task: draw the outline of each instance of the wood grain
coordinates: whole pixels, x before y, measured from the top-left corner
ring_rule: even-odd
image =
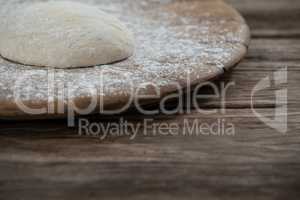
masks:
[[[120,137],[110,137],[103,141],[96,137],[79,137],[77,128],[68,128],[65,121],[57,120],[48,121],[18,122],[0,121],[0,199],[114,199],[228,199],[232,200],[299,199],[300,193],[300,106],[299,102],[300,76],[299,10],[300,2],[296,0],[227,0],[239,9],[249,22],[255,38],[251,44],[247,58],[232,71],[228,72],[216,82],[233,82],[237,83],[227,93],[226,113],[222,113],[219,99],[212,99],[199,102],[200,106],[208,110],[218,109],[216,114],[202,115],[193,108],[190,114],[144,116],[132,111],[120,116],[89,116],[90,122],[118,122],[121,116],[135,125],[147,118],[153,118],[155,123],[178,123],[182,129],[186,120],[192,123],[194,119],[210,124],[222,119],[236,126],[235,136],[211,136],[203,135],[185,136],[181,135],[173,136],[151,135],[152,129],[147,129],[148,136],[140,132],[133,141],[128,136]],[[286,66],[288,70],[288,84],[273,86],[255,95],[255,111],[271,118],[274,114],[274,109],[278,106],[274,100],[276,89],[288,89],[288,132],[283,134],[267,126],[251,111],[251,90],[263,78],[271,75]],[[170,106],[176,106],[176,102],[172,102]],[[204,88],[201,93],[208,92]]]
[[[299,196],[297,188],[300,184],[298,171],[300,166],[298,157],[299,129],[300,116],[296,115],[289,123],[290,131],[286,135],[275,132],[262,123],[247,109],[230,110],[224,115],[217,114],[201,116],[197,112],[187,115],[171,116],[154,116],[155,122],[162,123],[169,123],[176,122],[182,125],[185,119],[192,120],[199,119],[203,122],[211,123],[219,118],[223,118],[237,125],[237,131],[235,136],[156,136],[139,134],[133,141],[126,137],[118,137],[103,141],[97,139],[79,137],[76,130],[69,129],[61,122],[44,122],[34,125],[28,122],[20,124],[9,131],[9,124],[0,136],[0,144],[2,148],[0,155],[1,186],[0,191],[6,198],[13,199],[21,196],[26,199],[44,198],[49,199],[61,199],[82,198],[95,199],[100,196],[109,199],[113,199],[123,197],[137,199],[142,198],[149,199],[155,197],[161,199],[178,197],[178,199],[185,198],[198,199],[200,194],[209,199],[219,198],[250,199],[255,197],[261,199],[290,198]],[[142,122],[143,116],[134,114],[124,116],[134,123],[138,123],[137,119]],[[271,114],[271,109],[261,109],[260,113]],[[29,126],[38,131],[19,129]],[[119,117],[115,117],[109,121],[117,121]],[[99,121],[98,117],[90,120]]]
[[[256,0],[252,1],[242,0],[226,0],[226,2],[230,3],[236,7],[243,15],[247,21],[250,25],[252,30],[252,36],[255,38],[299,38],[300,36],[299,17],[300,19],[300,2],[297,0],[266,0],[262,1]]]

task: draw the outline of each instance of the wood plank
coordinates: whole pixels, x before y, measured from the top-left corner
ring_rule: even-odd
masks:
[[[288,97],[287,101],[278,102],[276,103],[284,104],[288,103],[290,107],[295,107],[299,106],[299,97],[300,81],[298,78],[300,75],[299,71],[290,71],[288,66],[287,77],[287,82],[282,84],[277,85],[274,83],[270,87],[254,93],[255,88],[263,79],[268,77],[271,81],[274,80],[274,74],[279,70],[283,70],[285,65],[278,64],[278,65],[270,63],[269,64],[265,63],[252,63],[245,61],[239,65],[236,69],[222,77],[221,81],[223,81],[227,84],[234,83],[234,86],[232,86],[227,90],[226,97],[226,103],[227,107],[240,106],[250,107],[252,103],[256,107],[275,106],[276,97],[275,96],[276,91],[283,89],[287,89],[288,93]],[[217,102],[209,102],[213,104]],[[253,103],[252,101],[252,94],[253,95]]]
[[[265,1],[257,0],[250,0],[252,1],[244,0],[225,0],[228,2],[240,11],[246,20],[249,24],[252,31],[253,37],[259,38],[263,37],[280,38],[299,38],[300,36],[299,17],[300,19],[300,2],[297,0],[263,0]]]
[[[276,61],[280,62],[287,61],[300,61],[300,40],[296,39],[276,39],[278,40],[270,39],[255,39],[251,41],[251,43],[247,57],[247,59],[250,59],[258,61]]]
[[[150,134],[146,136],[141,133],[132,141],[127,137],[113,137],[105,141],[101,141],[97,138],[79,137],[77,131],[66,128],[64,124],[58,121],[37,123],[29,125],[28,122],[10,126],[17,129],[7,130],[10,125],[6,125],[6,132],[1,132],[0,137],[1,150],[0,155],[0,194],[6,199],[14,199],[21,196],[25,199],[34,199],[43,197],[43,199],[62,199],[97,198],[114,199],[120,197],[127,199],[149,198],[155,195],[157,199],[170,199],[183,198],[198,199],[200,194],[203,199],[214,199],[221,196],[228,199],[253,198],[263,199],[286,198],[290,199],[299,195],[296,188],[300,186],[298,171],[300,167],[299,150],[300,137],[297,133],[300,129],[300,119],[299,114],[289,116],[289,130],[288,134],[282,134],[268,127],[257,119],[250,110],[244,109],[227,111],[225,115],[219,113],[205,116],[194,113],[188,115],[166,116],[153,116],[156,123],[170,123],[175,122],[183,126],[184,120],[192,121],[197,119],[204,123],[212,123],[221,118],[236,125],[236,136],[209,136],[205,135],[193,136],[155,136]],[[134,115],[130,116],[126,115],[130,122],[137,124],[143,120],[146,116]],[[26,135],[20,127],[30,127],[42,130],[38,132],[33,132],[25,129]],[[272,109],[260,109],[261,113],[272,115]],[[101,119],[100,121],[117,121],[119,116],[112,119]],[[57,132],[50,130],[54,127],[64,129]],[[92,122],[99,122],[99,118],[93,117]]]
[[[246,59],[233,70],[220,79],[226,83],[231,82],[236,83],[228,91],[226,97],[227,100],[226,105],[231,108],[235,106],[241,107],[243,106],[247,107],[251,106],[251,94],[255,86],[264,78],[269,76],[271,79],[276,71],[284,69],[286,66],[287,72],[287,84],[279,85],[273,85],[270,87],[255,95],[255,106],[267,107],[272,105],[275,106],[275,91],[284,88],[288,89],[288,104],[292,107],[299,107],[299,103],[300,95],[299,96],[300,84],[299,74],[300,66],[300,40],[288,39],[275,40],[273,39],[253,39],[250,46]],[[210,101],[209,104],[216,106],[218,102]]]

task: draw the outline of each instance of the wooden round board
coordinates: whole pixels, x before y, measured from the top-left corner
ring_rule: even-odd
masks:
[[[22,65],[0,58],[0,119],[24,119],[53,118],[66,116],[65,112],[71,104],[83,108],[91,104],[91,99],[97,98],[97,104],[109,109],[113,109],[127,103],[132,97],[133,91],[141,90],[143,95],[153,95],[153,90],[149,83],[155,84],[160,90],[161,97],[174,91],[177,82],[182,88],[209,80],[223,74],[225,70],[235,66],[245,55],[250,39],[250,31],[244,20],[237,11],[220,0],[121,0],[92,0],[87,3],[96,6],[120,18],[134,33],[136,42],[136,53],[130,59],[114,64],[75,69],[59,69],[43,68]],[[32,3],[37,1],[14,0],[10,1],[0,0],[1,5],[0,12],[0,22],[4,20],[7,13],[21,3]],[[28,108],[44,108],[44,112],[32,114],[20,107],[20,103]],[[186,82],[188,76],[190,81]]]

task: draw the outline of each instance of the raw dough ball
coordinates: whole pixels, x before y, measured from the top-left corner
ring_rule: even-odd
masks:
[[[5,22],[0,28],[0,54],[7,59],[27,65],[44,66],[64,68],[84,67],[111,63],[125,59],[131,56],[134,51],[134,43],[132,34],[127,29],[119,20],[103,12],[95,7],[80,3],[70,2],[48,2],[44,3],[36,3],[24,6],[12,11]]]

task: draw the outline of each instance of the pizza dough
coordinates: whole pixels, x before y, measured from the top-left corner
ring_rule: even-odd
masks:
[[[92,66],[111,63],[125,59],[131,56],[134,51],[134,40],[132,35],[124,25],[116,18],[105,13],[96,7],[81,3],[71,2],[42,2],[26,4],[21,6],[9,14],[4,24],[0,29],[0,54],[9,60],[28,65],[53,67],[62,68],[70,68]]]

